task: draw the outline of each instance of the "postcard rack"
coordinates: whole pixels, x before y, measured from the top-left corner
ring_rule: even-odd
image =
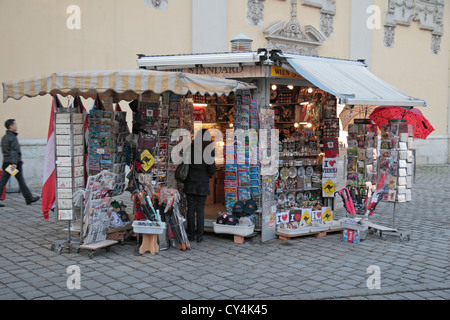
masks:
[[[54,120],[55,136],[55,152],[56,166],[55,175],[56,195],[55,193],[56,204],[55,213],[58,221],[67,221],[68,225],[67,232],[67,238],[54,241],[50,249],[60,254],[63,249],[68,249],[70,253],[72,248],[77,248],[79,242],[73,242],[71,238],[71,229],[72,223],[76,218],[73,195],[75,190],[79,188],[83,188],[85,183],[84,178],[84,132],[83,116],[77,108],[60,108],[55,114]]]

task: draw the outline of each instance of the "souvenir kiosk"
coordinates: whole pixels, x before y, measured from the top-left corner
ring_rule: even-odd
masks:
[[[32,97],[48,94],[53,95],[48,146],[55,149],[47,153],[48,173],[54,172],[50,177],[49,183],[53,185],[54,194],[45,194],[49,206],[43,216],[48,219],[48,210],[52,209],[57,221],[68,222],[67,238],[53,243],[51,249],[59,253],[64,249],[86,249],[92,251],[90,257],[96,250],[116,244],[117,240],[107,238],[110,226],[116,230],[123,226],[119,218],[121,204],[114,200],[126,190],[132,195],[136,209],[140,209],[145,224],[133,224],[134,232],[155,235],[165,226],[161,218],[164,208],[159,212],[152,207],[153,200],[148,197],[155,194],[148,189],[156,191],[158,198],[154,203],[160,206],[169,202],[172,210],[178,200],[173,189],[166,188],[165,201],[161,201],[163,196],[162,186],[167,182],[167,162],[169,122],[169,105],[173,106],[171,112],[179,113],[180,97],[190,94],[206,94],[222,96],[238,90],[252,90],[254,86],[233,80],[172,72],[165,72],[141,70],[121,70],[116,71],[95,71],[52,74],[23,80],[3,83],[4,102],[9,98],[20,99],[24,96]],[[147,130],[127,130],[126,115],[117,105],[120,101],[140,101],[136,108],[132,107],[135,119],[147,120],[152,127]],[[181,242],[183,227],[175,213],[167,223],[172,223],[177,240]],[[158,251],[158,244],[152,235],[142,245],[153,254]],[[94,99],[94,106],[88,114],[79,97]],[[57,95],[74,98],[72,106],[64,109]],[[136,155],[138,155],[140,175],[136,174],[135,165]],[[79,232],[79,242],[70,236],[73,231]],[[157,172],[149,178],[144,174],[153,168]],[[147,146],[145,136],[151,136],[153,144]],[[126,174],[126,163],[131,167],[130,174]],[[126,153],[130,146],[137,152]],[[78,230],[73,226],[78,221]]]
[[[255,84],[258,88],[249,98],[244,95],[233,101],[201,100],[202,106],[194,112],[198,120],[217,126],[251,129],[251,106],[256,107],[258,121],[253,122],[257,131],[277,129],[279,133],[275,139],[268,138],[264,145],[258,144],[260,181],[249,187],[258,186],[260,193],[258,205],[261,211],[260,222],[262,241],[273,239],[277,235],[284,239],[305,234],[316,234],[320,237],[333,230],[342,230],[340,223],[333,219],[334,199],[337,195],[337,171],[340,127],[337,106],[371,106],[394,105],[408,107],[427,105],[425,101],[407,96],[371,73],[364,62],[289,54],[285,54],[278,50],[259,49],[255,52],[241,52],[168,56],[138,56],[137,63],[140,68],[152,70],[176,70],[189,73],[214,75]],[[219,195],[214,200],[210,198],[209,203],[214,206],[210,213],[210,222],[214,223],[221,208],[230,211],[236,202],[249,196],[245,189],[252,176],[251,166],[247,167],[225,162],[222,176],[218,175],[215,184]],[[264,172],[263,168],[275,160],[278,170]],[[277,146],[275,154],[270,144],[275,141]],[[222,181],[224,185],[224,197],[220,197]],[[230,110],[235,113],[231,125]],[[229,145],[224,148],[225,160]],[[267,161],[267,155],[274,156]],[[236,159],[241,156],[236,152]],[[356,184],[365,182],[361,179]],[[251,197],[256,196],[250,192]]]

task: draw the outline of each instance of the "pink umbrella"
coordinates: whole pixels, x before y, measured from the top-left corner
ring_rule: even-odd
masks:
[[[422,139],[426,139],[429,134],[435,130],[428,120],[425,118],[420,110],[413,108],[410,109],[396,106],[380,106],[373,111],[370,116],[369,119],[373,121],[379,128],[383,125],[388,124],[390,119],[401,119],[405,120],[407,124],[412,124],[414,127],[414,138]]]

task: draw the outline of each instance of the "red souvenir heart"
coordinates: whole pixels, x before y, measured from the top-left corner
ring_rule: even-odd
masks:
[[[335,163],[336,165],[336,161],[334,160],[330,161],[329,162],[330,166],[333,167],[334,165]]]
[[[322,213],[320,210],[319,213],[318,211],[316,215],[318,219],[319,218],[320,218]]]
[[[295,214],[294,217],[295,221],[300,221],[301,219],[301,214]]]
[[[285,221],[287,220],[288,216],[287,214],[283,214],[282,216],[282,220]]]

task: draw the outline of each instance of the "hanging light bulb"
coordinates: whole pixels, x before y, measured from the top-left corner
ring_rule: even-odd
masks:
[[[312,87],[311,89],[310,87],[308,90],[308,93],[312,93],[313,91]]]
[[[277,90],[277,85],[274,84],[271,86],[272,90]]]
[[[291,90],[295,89],[294,88],[294,87],[295,86],[291,85],[286,86]]]

